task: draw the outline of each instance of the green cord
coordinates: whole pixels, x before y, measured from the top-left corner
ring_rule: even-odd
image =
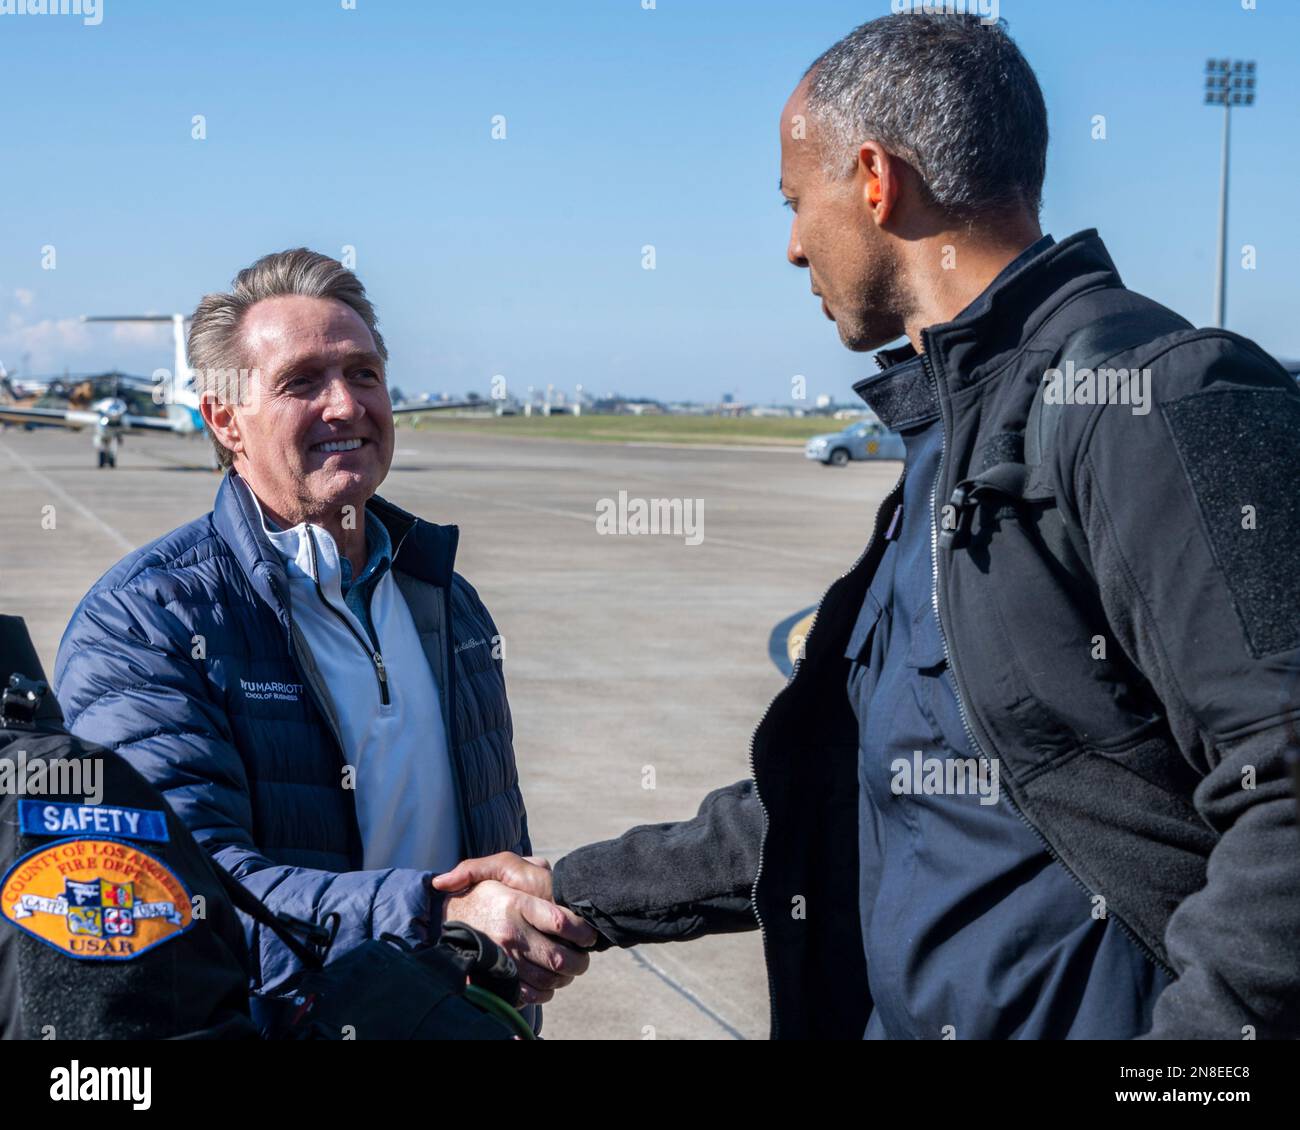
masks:
[[[494,1016],[507,1026],[521,1039],[532,1040],[538,1039],[531,1026],[518,1011],[494,993],[468,983],[465,988],[464,994],[467,999],[481,1010]]]

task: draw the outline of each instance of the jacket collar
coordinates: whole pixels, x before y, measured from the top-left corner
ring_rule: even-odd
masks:
[[[261,532],[277,552],[285,565],[290,581],[306,579],[316,584],[337,603],[344,599],[345,590],[373,573],[379,575],[388,570],[392,556],[391,542],[386,527],[368,508],[365,512],[365,528],[367,560],[359,578],[353,579],[348,559],[340,553],[337,543],[328,530],[305,521],[284,530],[268,520],[259,499],[247,489],[244,494],[252,500],[261,524]]]
[[[1050,318],[1078,295],[1098,288],[1122,286],[1119,274],[1096,230],[1086,229],[1055,244],[1008,273],[952,321],[922,331],[932,368],[940,384],[952,395],[1000,372],[1019,354]]]
[[[939,417],[940,412],[936,389],[922,359],[909,344],[904,348],[884,352],[877,357],[883,371],[856,383],[853,388],[869,406],[884,426],[890,430],[902,432],[931,423]],[[900,355],[886,363],[881,360],[885,353]]]
[[[1100,286],[1121,286],[1117,270],[1096,230],[1088,229],[1013,262],[983,292],[954,319],[922,330],[932,377],[910,343],[875,355],[882,371],[858,382],[853,386],[886,426],[897,429],[914,426],[939,411],[937,379],[951,394],[1001,370],[1007,361],[1018,354],[1044,323],[1075,295]]]
[[[230,548],[255,590],[277,613],[287,628],[288,624],[288,588],[285,564],[264,530],[259,506],[246,482],[232,468],[223,478],[213,507],[213,523],[218,533]],[[384,524],[393,545],[393,569],[436,586],[449,587],[452,582],[459,531],[457,527],[439,525],[423,521],[376,495],[367,502],[366,509]]]
[[[393,548],[393,566],[395,570],[440,587],[448,587],[452,584],[459,534],[458,526],[430,523],[411,514],[375,494],[367,503],[367,510],[378,518],[388,531]]]

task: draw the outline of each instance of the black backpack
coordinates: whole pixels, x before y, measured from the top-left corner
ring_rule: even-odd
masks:
[[[0,772],[22,783],[0,795],[0,1039],[486,1039],[533,1038],[533,1031],[513,1008],[519,989],[514,963],[491,940],[462,924],[447,923],[437,943],[413,948],[397,937],[371,941],[329,961],[333,929],[275,914],[206,853],[156,789],[122,756],[68,734],[21,617],[0,616]],[[299,957],[307,971],[286,997],[249,999],[250,958],[237,908],[271,930]]]

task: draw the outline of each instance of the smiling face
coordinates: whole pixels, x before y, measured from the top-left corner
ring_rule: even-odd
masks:
[[[851,177],[829,178],[823,168],[822,149],[808,114],[805,79],[787,101],[781,117],[781,192],[794,213],[786,258],[794,265],[809,270],[812,293],[822,299],[823,313],[835,322],[844,346],[857,351],[877,348],[902,335],[904,328],[899,259],[892,243],[875,218],[880,206],[868,197],[871,182],[880,170],[868,169],[860,158]]]
[[[325,298],[286,296],[260,301],[247,310],[241,324],[242,364],[256,371],[243,402],[216,409],[209,422],[219,439],[235,454],[234,466],[276,521],[287,524],[334,519],[344,505],[351,504],[359,513],[387,475],[393,456],[394,430],[384,364],[363,318],[343,302]]]

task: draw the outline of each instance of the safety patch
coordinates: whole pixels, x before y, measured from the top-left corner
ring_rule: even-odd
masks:
[[[134,845],[109,839],[71,839],[49,843],[19,859],[0,881],[0,914],[16,927],[76,959],[127,961],[188,930],[193,921],[191,898],[178,877],[159,860]]]
[[[1195,393],[1162,406],[1188,479],[1199,504],[1212,549],[1223,572],[1252,655],[1256,658],[1300,646],[1300,591],[1295,572],[1300,556],[1300,397],[1285,389],[1233,389]]]
[[[167,842],[169,838],[165,812],[128,807],[28,800],[19,800],[18,805],[21,834],[41,836],[79,834],[101,834],[157,842]]]

